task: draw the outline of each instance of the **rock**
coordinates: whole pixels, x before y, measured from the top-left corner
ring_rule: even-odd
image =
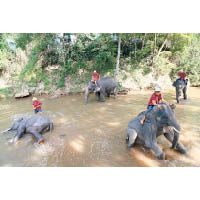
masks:
[[[24,90],[26,91],[23,91],[19,93],[15,94],[15,98],[21,98],[30,96],[30,94],[28,90]]]
[[[53,95],[55,96],[51,96],[50,99],[55,99],[59,97],[59,95]]]

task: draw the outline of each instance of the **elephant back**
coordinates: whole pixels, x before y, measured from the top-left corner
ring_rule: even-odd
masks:
[[[113,78],[109,77],[104,77],[102,78],[98,81],[98,83],[99,85],[105,87],[117,87],[117,83]]]

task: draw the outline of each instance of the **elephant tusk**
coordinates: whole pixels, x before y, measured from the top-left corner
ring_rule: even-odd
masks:
[[[174,126],[173,128],[174,130],[180,134],[180,130],[179,132]]]

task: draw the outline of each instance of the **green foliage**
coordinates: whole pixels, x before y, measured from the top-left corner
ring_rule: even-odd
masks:
[[[176,72],[181,69],[184,69],[188,75],[188,77],[190,81],[193,85],[200,85],[200,58],[200,41],[198,37],[196,37],[190,44],[189,46],[185,48],[184,52],[180,55],[180,64],[177,69]]]
[[[30,33],[26,33],[24,34],[18,34],[16,39],[15,40],[17,47],[21,48],[22,50],[26,50],[27,44],[29,44],[34,38],[34,34]]]
[[[167,74],[169,74],[172,70],[176,68],[176,65],[170,61],[170,58],[172,54],[172,52],[165,52],[163,51],[160,55],[155,64],[155,70],[154,75],[157,77]]]
[[[106,72],[113,71],[115,67],[115,61],[114,57],[112,57],[110,52],[106,53],[108,52],[101,51],[95,58],[95,62],[92,68],[98,71],[99,73],[104,74]]]
[[[24,81],[36,87],[38,83],[43,82],[46,88],[56,84],[57,88],[65,87],[65,78],[68,76],[73,77],[73,83],[78,85],[86,82],[91,79],[91,75],[94,69],[100,73],[101,77],[107,74],[113,76],[115,69],[118,45],[118,37],[121,36],[120,70],[124,69],[134,74],[134,77],[142,87],[142,76],[151,72],[155,78],[165,74],[170,74],[174,79],[178,71],[183,68],[187,73],[190,80],[194,85],[200,84],[200,63],[199,59],[200,55],[200,34],[189,34],[143,33],[120,33],[92,34],[74,34],[66,33],[62,34],[52,33],[27,33],[25,34],[0,34],[0,71],[9,69],[10,64],[16,62],[18,58],[16,52],[11,52],[6,41],[9,38],[15,41],[17,47],[24,51],[28,57],[28,62],[24,65],[19,78],[20,81]],[[58,66],[57,70],[53,71],[52,73],[47,70],[49,66]],[[72,35],[77,39],[73,42],[69,42]],[[129,77],[124,76],[123,81]],[[130,66],[128,69],[124,66]]]
[[[7,88],[0,89],[0,96],[2,96],[8,98],[9,94],[12,94],[13,93],[13,89],[11,87],[7,87]]]

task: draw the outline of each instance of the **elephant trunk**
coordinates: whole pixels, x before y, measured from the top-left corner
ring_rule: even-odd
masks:
[[[85,95],[85,104],[88,104],[89,92],[88,88],[86,88]]]
[[[4,134],[10,131],[12,129],[10,128],[8,129],[7,129],[0,133],[3,134]]]

